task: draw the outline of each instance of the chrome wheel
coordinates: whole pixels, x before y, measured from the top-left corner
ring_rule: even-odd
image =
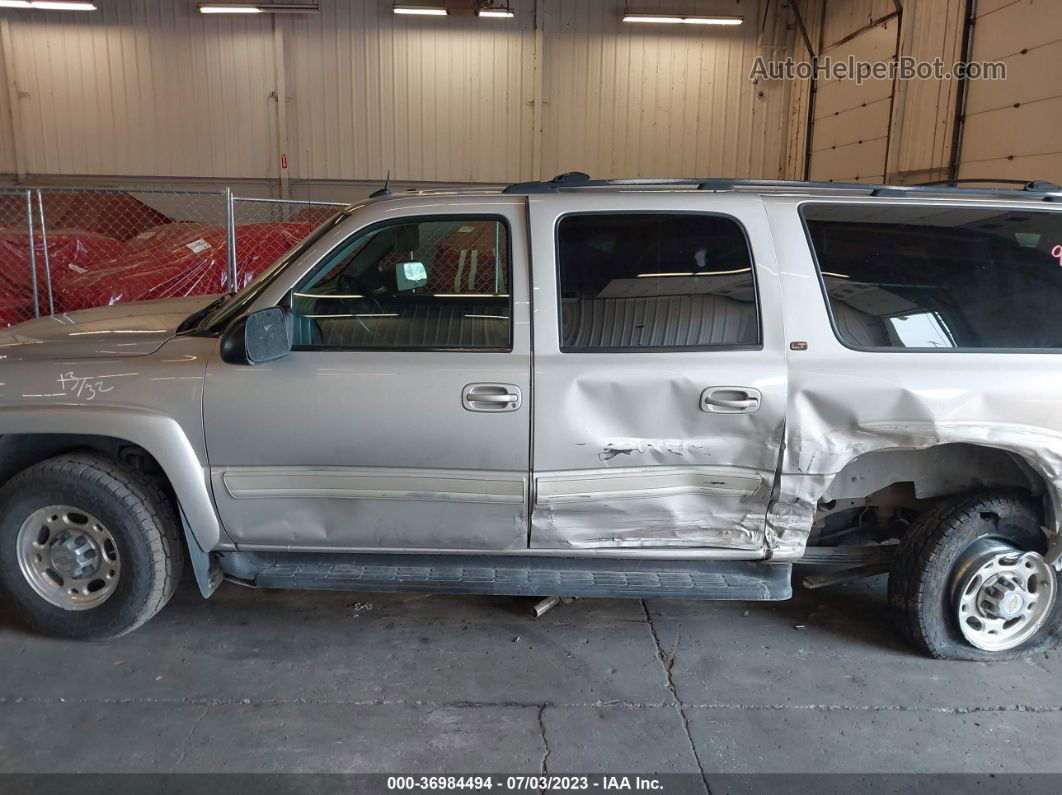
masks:
[[[87,610],[98,606],[113,594],[120,577],[121,563],[114,537],[100,520],[78,508],[65,505],[53,505],[38,510],[31,514],[22,525],[17,536],[18,561],[21,572],[36,593],[51,604],[67,610]]]
[[[965,639],[974,647],[987,651],[1003,651],[1015,648],[1031,638],[1047,620],[1054,603],[1056,587],[1055,573],[1038,552],[1025,552],[999,539],[983,538],[971,545],[958,560],[952,574],[952,601],[960,629]]]

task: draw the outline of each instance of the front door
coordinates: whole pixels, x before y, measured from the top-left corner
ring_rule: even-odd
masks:
[[[396,218],[394,202],[367,206],[306,253],[317,260],[277,301],[292,307],[295,323],[295,349],[284,359],[258,367],[228,365],[215,356],[208,369],[205,422],[213,492],[227,533],[241,548],[354,549],[526,549],[531,397],[524,216],[518,203],[494,205],[492,211]]]
[[[762,204],[756,197],[712,194],[632,192],[609,197],[583,192],[531,200],[536,297],[535,336],[534,501],[530,544],[538,548],[707,548],[757,556],[765,544],[765,516],[779,460],[787,387],[774,259]]]

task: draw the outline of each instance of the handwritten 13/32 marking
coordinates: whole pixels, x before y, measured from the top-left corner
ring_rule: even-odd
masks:
[[[81,377],[72,372],[60,373],[57,380],[63,392],[72,396],[90,401],[99,395],[113,390],[114,386],[106,386],[102,380],[95,380],[91,377]]]
[[[1058,259],[1061,267],[1062,265],[1062,244],[1055,246],[1052,250],[1052,257]]]

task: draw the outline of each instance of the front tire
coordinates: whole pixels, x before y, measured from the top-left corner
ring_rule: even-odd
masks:
[[[911,526],[899,545],[888,583],[889,602],[897,628],[906,641],[917,649],[935,658],[983,661],[1014,659],[1040,652],[1057,644],[1062,630],[1062,576],[1042,561],[1046,546],[1038,500],[1006,492],[981,492],[943,500]]]
[[[106,457],[91,453],[61,455],[31,466],[8,481],[0,491],[0,586],[24,621],[39,632],[66,638],[100,640],[113,638],[134,630],[158,612],[172,596],[183,568],[183,553],[175,509],[156,483]]]

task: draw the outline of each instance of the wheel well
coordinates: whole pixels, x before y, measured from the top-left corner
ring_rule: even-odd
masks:
[[[1045,479],[1017,454],[995,448],[969,443],[954,443],[916,450],[889,449],[869,452],[852,459],[833,479],[818,503],[810,543],[847,543],[870,535],[878,539],[901,536],[914,518],[942,498],[978,489],[1005,489],[1037,496],[1050,494]],[[1045,515],[1050,516],[1052,505],[1045,504]]]
[[[141,447],[121,438],[100,435],[80,434],[43,434],[12,434],[0,436],[0,484],[6,483],[14,475],[32,465],[60,454],[87,450],[104,455],[140,473],[156,480],[176,506],[175,495],[163,470],[153,456]]]

